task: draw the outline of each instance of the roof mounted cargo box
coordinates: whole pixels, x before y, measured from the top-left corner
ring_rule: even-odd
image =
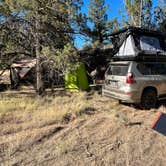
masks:
[[[147,61],[166,61],[166,55],[165,38],[166,36],[160,32],[147,30],[139,28],[134,27],[130,27],[121,30],[116,33],[115,33],[110,36],[113,44],[114,46],[114,53],[113,60],[115,61],[122,60]]]

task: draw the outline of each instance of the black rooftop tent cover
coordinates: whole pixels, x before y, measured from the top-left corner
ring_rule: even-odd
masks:
[[[136,27],[128,27],[110,35],[110,39],[114,47],[113,48],[113,60],[117,61],[118,60],[126,60],[145,61],[166,61],[166,49],[165,44],[166,34],[156,31],[149,30]]]

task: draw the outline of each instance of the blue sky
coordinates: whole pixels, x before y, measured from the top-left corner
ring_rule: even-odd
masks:
[[[117,18],[120,22],[121,18],[121,13],[120,15],[119,10],[122,10],[123,12],[125,11],[123,5],[123,0],[105,0],[105,4],[109,4],[110,7],[108,11],[107,12],[109,19],[110,20],[116,17],[117,17]],[[84,44],[88,44],[88,42],[84,40],[84,38],[80,36],[77,36],[75,42],[75,46],[80,49]],[[88,14],[88,8],[90,1],[91,0],[84,0],[84,4],[82,8],[82,12]],[[153,4],[156,5],[158,1],[159,0],[153,0]]]
[[[110,8],[107,13],[108,13],[109,18],[118,17],[119,15],[118,9],[119,10],[121,8],[123,8],[123,3],[122,5],[123,0],[105,0],[105,4],[107,4],[111,7]],[[82,9],[82,10],[84,13],[88,13],[88,8],[90,1],[91,0],[86,0],[84,1],[84,5]]]

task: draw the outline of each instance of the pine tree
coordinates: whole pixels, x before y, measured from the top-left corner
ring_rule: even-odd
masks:
[[[127,12],[128,19],[129,20],[125,21],[127,25],[133,26],[146,28],[150,28],[152,17],[152,13],[151,15],[152,9],[152,1],[150,0],[124,0],[125,8]]]
[[[166,32],[166,1],[164,0],[159,0],[159,5],[155,7],[155,19],[154,20],[157,25],[157,29],[158,29],[163,32]]]
[[[106,13],[109,7],[108,5],[105,5],[105,1],[103,0],[92,0],[90,1],[89,12],[89,19],[92,24],[93,28],[92,26],[92,43],[96,43],[95,42],[102,44],[100,43],[103,43],[106,38],[107,34],[109,28],[108,17],[107,13]]]
[[[60,1],[48,0],[28,0],[30,1],[24,0],[0,0],[0,19],[2,20],[0,23],[1,35],[0,42],[4,43],[3,50],[1,48],[1,53],[3,52],[3,58],[5,53],[13,52],[15,50],[18,52],[23,52],[33,56],[37,56],[37,88],[38,92],[43,88],[43,84],[41,78],[40,68],[39,61],[40,57],[42,54],[42,50],[44,47],[48,47],[51,49],[55,48],[58,49],[63,49],[64,45],[73,41],[73,35],[74,31],[73,27],[75,23],[76,25],[78,11],[80,8],[81,4],[80,0],[64,0]]]
[[[151,28],[152,18],[153,17],[152,14],[152,0],[144,0],[142,3],[142,11],[140,12],[142,12],[141,16],[142,14],[141,21],[141,26],[145,28],[150,29]]]
[[[141,7],[142,3],[141,5],[141,0],[124,0],[124,3],[128,18],[128,19],[129,20],[125,21],[127,25],[134,26],[138,26],[136,27],[140,26],[141,13],[140,11]]]

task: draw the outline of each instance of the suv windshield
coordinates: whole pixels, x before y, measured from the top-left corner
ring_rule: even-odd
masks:
[[[107,71],[107,74],[110,75],[125,76],[126,76],[128,69],[128,64],[111,64]]]

